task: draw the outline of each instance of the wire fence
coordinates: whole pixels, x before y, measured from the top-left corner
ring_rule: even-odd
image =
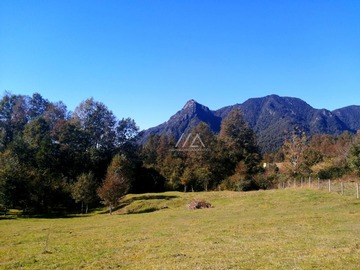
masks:
[[[328,180],[316,179],[312,179],[310,176],[308,179],[304,179],[304,178],[296,180],[297,179],[285,181],[278,184],[278,189],[291,188],[311,188],[323,191],[332,192],[337,193],[342,195],[355,197],[359,199],[360,198],[359,194],[360,190],[360,182],[355,182],[338,180],[334,180],[326,179]]]

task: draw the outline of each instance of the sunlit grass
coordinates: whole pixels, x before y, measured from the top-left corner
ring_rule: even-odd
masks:
[[[360,260],[360,201],[352,198],[307,189],[299,190],[284,190],[262,191],[245,193],[235,192],[184,193],[172,192],[157,194],[128,195],[123,201],[120,208],[112,216],[98,213],[89,215],[55,219],[39,219],[21,218],[0,220],[0,269],[183,269],[358,269]],[[185,205],[195,198],[211,202],[214,207],[210,209],[196,210],[188,210]]]

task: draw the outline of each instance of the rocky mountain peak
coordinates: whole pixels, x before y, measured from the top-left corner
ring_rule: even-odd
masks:
[[[193,99],[189,99],[191,100],[187,101],[183,108],[183,109],[192,108],[196,107],[196,105],[200,104],[198,103]]]

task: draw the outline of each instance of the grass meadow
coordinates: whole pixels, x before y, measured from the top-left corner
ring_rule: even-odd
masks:
[[[0,219],[0,269],[328,269],[360,269],[360,200],[332,193],[307,189],[285,189],[253,192],[223,192],[191,193],[170,192],[154,194],[127,195],[112,216],[108,215],[103,208],[88,215],[78,215],[61,218],[23,218],[14,216]],[[193,199],[203,199],[211,203],[214,207],[210,209],[188,210],[186,206]]]

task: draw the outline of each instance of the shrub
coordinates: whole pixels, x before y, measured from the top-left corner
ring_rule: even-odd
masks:
[[[318,177],[321,179],[333,179],[342,177],[345,173],[346,175],[346,168],[342,167],[329,167],[324,169],[323,169],[318,172]]]

